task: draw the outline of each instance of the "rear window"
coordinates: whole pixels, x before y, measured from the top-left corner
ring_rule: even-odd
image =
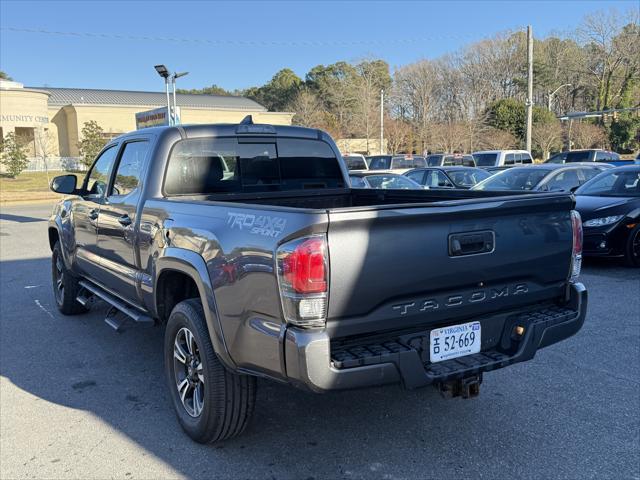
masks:
[[[387,156],[375,156],[370,158],[369,170],[381,170],[390,168],[391,161],[391,157]]]
[[[568,152],[566,158],[565,163],[584,162],[591,161],[591,151],[574,151]]]
[[[239,143],[237,138],[208,138],[188,139],[178,142],[172,151],[168,163],[163,192],[168,195],[183,195],[278,191],[345,187],[338,159],[329,145],[319,140],[286,138],[263,142],[259,140],[252,143]]]
[[[393,157],[391,163],[393,169],[398,169],[421,168],[426,167],[427,165],[425,158],[420,156],[404,156],[400,157]]]
[[[475,161],[477,166],[481,167],[494,166],[496,165],[497,157],[497,153],[479,153],[477,154],[473,154]]]
[[[428,166],[440,166],[443,158],[443,155],[430,155],[426,157],[426,159]]]
[[[348,169],[351,170],[360,170],[367,169],[367,165],[363,157],[355,156],[343,156]]]

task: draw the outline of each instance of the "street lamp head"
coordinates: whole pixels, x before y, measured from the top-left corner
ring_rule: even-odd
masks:
[[[166,79],[169,77],[169,72],[166,66],[164,65],[155,65],[154,67],[158,74],[162,77]]]
[[[173,74],[173,78],[175,79],[188,75],[189,72],[181,72],[179,73],[177,72]]]

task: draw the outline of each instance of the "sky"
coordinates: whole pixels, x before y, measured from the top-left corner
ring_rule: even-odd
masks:
[[[27,86],[75,87],[132,90],[162,91],[164,87],[152,66],[164,62],[171,70],[188,71],[189,75],[178,80],[178,88],[201,88],[214,83],[230,90],[265,84],[278,70],[289,67],[301,77],[314,65],[381,57],[394,68],[425,58],[436,58],[501,31],[523,29],[530,23],[536,38],[573,30],[586,14],[614,8],[621,12],[640,8],[638,0],[564,1],[536,1],[318,2],[302,1],[292,2],[118,1],[24,1],[0,0],[0,69]],[[34,29],[65,34],[37,33]]]

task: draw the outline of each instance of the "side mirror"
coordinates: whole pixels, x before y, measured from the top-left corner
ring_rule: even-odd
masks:
[[[579,185],[575,186],[571,188],[570,187],[570,192],[573,193],[579,188]]]
[[[76,192],[77,176],[70,174],[69,175],[65,175],[54,177],[51,183],[50,188],[54,192],[62,194],[72,194]]]

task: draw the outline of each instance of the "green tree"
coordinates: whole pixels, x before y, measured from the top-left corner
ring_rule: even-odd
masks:
[[[223,88],[216,85],[217,84],[212,84],[211,86],[205,87],[201,89],[176,89],[177,93],[190,94],[203,94],[212,95],[229,96],[233,94]]]
[[[255,100],[263,105],[270,111],[280,111],[284,110],[295,100],[303,82],[291,69],[285,68],[276,73],[268,83],[260,87],[253,87],[243,91],[244,95]]]
[[[490,126],[510,133],[521,141],[524,141],[526,133],[526,107],[523,102],[517,100],[512,98],[506,98],[495,102],[490,105],[487,110],[487,121]],[[557,120],[554,114],[545,108],[535,105],[533,108],[533,123],[534,129],[543,125],[556,124]]]
[[[13,80],[6,72],[2,71],[0,71],[0,80],[6,80],[11,81]]]
[[[104,137],[104,131],[98,124],[96,121],[90,120],[92,121],[85,122],[81,131],[82,138],[78,144],[79,152],[82,158],[81,162],[87,166],[90,166],[99,152],[103,148],[107,141]]]
[[[621,114],[619,118],[611,123],[609,131],[609,140],[613,149],[617,151],[625,151],[629,152],[638,149],[640,142],[640,118],[629,114]]]
[[[28,166],[29,162],[25,151],[13,132],[11,132],[5,136],[0,147],[0,161],[6,168],[7,173],[11,178],[15,178],[17,176]]]

